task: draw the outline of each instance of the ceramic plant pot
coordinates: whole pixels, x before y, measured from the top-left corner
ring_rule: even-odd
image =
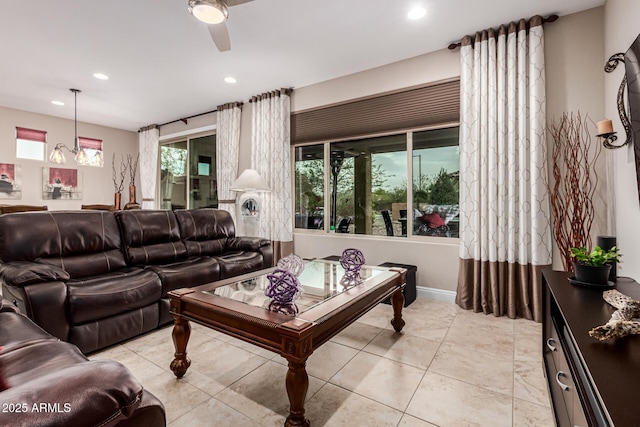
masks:
[[[576,262],[574,262],[575,280],[585,283],[590,283],[594,284],[605,285],[608,283],[609,274],[611,267],[610,263],[603,266],[595,266],[587,265]]]

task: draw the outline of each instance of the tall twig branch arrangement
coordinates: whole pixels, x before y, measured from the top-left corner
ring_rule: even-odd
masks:
[[[121,158],[119,176],[119,181],[118,183],[115,163],[116,157],[114,152],[112,160],[112,174],[114,185],[114,189],[116,193],[121,193],[123,190],[125,176],[127,167],[124,162],[124,160],[121,155]]]
[[[130,185],[135,185],[135,178],[137,171],[139,160],[139,153],[138,153],[135,159],[135,163],[133,160],[133,156],[131,155],[127,155],[127,165],[129,170],[130,180]]]
[[[552,163],[553,186],[547,181],[547,186],[549,191],[553,216],[553,227],[554,237],[559,249],[565,270],[572,271],[570,248],[583,246],[590,247],[592,243],[590,233],[594,218],[594,207],[593,198],[598,180],[594,167],[602,149],[600,143],[591,151],[591,140],[587,121],[579,112],[575,115],[564,113],[558,123],[552,122],[549,129],[553,140]]]

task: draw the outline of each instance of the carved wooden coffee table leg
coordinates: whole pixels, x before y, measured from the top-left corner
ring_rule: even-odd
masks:
[[[396,332],[400,332],[406,323],[402,317],[402,310],[404,303],[404,296],[401,288],[399,288],[392,296],[391,300],[394,312],[394,316],[391,323],[394,328]]]
[[[288,371],[286,377],[286,388],[290,403],[290,413],[285,422],[285,427],[310,427],[310,422],[305,417],[304,403],[308,389],[309,382],[306,370],[306,361],[313,351],[311,337],[301,339],[289,338],[283,339],[281,355],[288,361]]]
[[[175,316],[175,322],[172,334],[175,350],[174,359],[171,363],[170,368],[173,371],[177,378],[183,377],[191,363],[190,359],[187,356],[186,348],[190,335],[191,328],[188,320],[183,319],[181,316]]]
[[[301,362],[295,362],[290,360],[286,377],[286,388],[290,403],[290,413],[285,422],[285,427],[310,427],[309,420],[305,418],[305,413],[304,404],[306,397],[309,382],[306,370],[306,360]]]

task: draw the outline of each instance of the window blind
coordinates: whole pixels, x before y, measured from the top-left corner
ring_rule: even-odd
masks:
[[[79,141],[79,144],[80,148],[89,149],[100,150],[100,152],[103,148],[102,147],[102,140],[98,139],[83,137],[78,137]]]
[[[452,80],[380,95],[291,114],[291,143],[295,144],[347,138],[421,127],[459,121],[460,99],[460,80]]]
[[[16,127],[16,139],[26,140],[45,143],[47,142],[46,139],[47,132],[45,131],[19,127]]]

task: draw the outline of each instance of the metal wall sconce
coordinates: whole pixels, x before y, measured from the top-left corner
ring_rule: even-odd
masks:
[[[625,74],[619,87],[617,95],[617,108],[620,119],[626,133],[626,140],[622,143],[614,144],[617,139],[616,132],[613,132],[612,124],[611,120],[604,120],[597,123],[598,131],[597,136],[603,139],[603,146],[608,149],[617,149],[629,144],[632,139],[631,125],[624,102],[624,91],[627,84],[627,78]],[[625,63],[625,53],[618,53],[611,56],[604,67],[606,73],[610,73],[614,71],[620,62]]]
[[[629,140],[626,141],[620,144],[614,144],[617,139],[616,132],[613,131],[613,126],[611,120],[606,119],[597,123],[597,137],[602,138],[602,142],[604,147],[608,149],[615,149],[620,148],[626,145]]]

